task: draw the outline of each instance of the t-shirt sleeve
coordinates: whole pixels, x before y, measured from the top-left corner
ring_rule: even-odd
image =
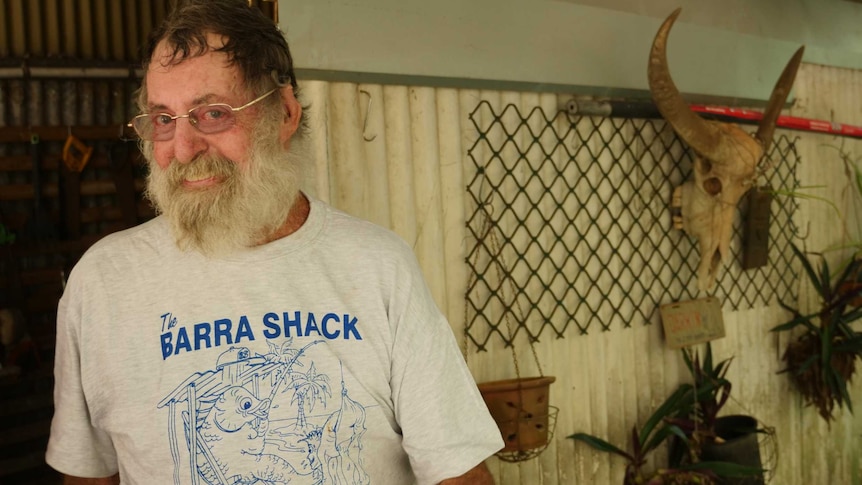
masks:
[[[392,372],[392,388],[396,417],[403,434],[403,446],[408,455],[419,485],[435,484],[444,479],[460,476],[503,447],[503,442],[498,428],[490,415],[465,362],[450,326],[433,301],[417,265],[410,268],[409,284],[401,285],[400,292],[406,300],[401,315],[392,315],[396,320]]]
[[[55,408],[46,455],[46,462],[55,469],[67,475],[82,477],[105,477],[115,475],[118,470],[117,458],[110,438],[105,432],[94,427],[91,421],[81,377],[81,341],[80,336],[81,312],[76,302],[75,290],[70,285],[62,298],[58,307],[57,334],[54,368],[55,385],[54,390],[54,404]]]

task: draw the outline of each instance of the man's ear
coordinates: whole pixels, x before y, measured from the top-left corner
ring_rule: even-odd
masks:
[[[280,94],[283,111],[283,117],[281,121],[280,132],[279,138],[282,144],[286,145],[299,128],[302,112],[302,107],[295,95],[292,86],[288,85],[280,88]]]

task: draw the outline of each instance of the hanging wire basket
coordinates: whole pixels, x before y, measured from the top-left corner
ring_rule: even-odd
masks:
[[[495,455],[500,459],[507,462],[521,462],[535,458],[546,449],[553,438],[558,408],[549,405],[550,385],[557,379],[552,376],[544,376],[535,346],[535,340],[530,339],[530,346],[540,377],[522,377],[520,367],[515,350],[512,317],[523,321],[523,312],[517,300],[517,292],[511,280],[511,274],[501,251],[501,247],[495,228],[490,218],[486,218],[483,236],[496,256],[494,264],[500,287],[500,297],[506,300],[505,294],[507,288],[513,302],[510,316],[508,311],[505,317],[516,378],[478,384],[479,390],[493,418],[500,430],[506,446]]]
[[[545,450],[553,438],[558,408],[549,405],[550,384],[556,380],[553,376],[512,379],[483,383],[478,385],[480,392],[501,432],[505,445],[495,456],[506,462],[517,462],[526,461],[536,457]]]

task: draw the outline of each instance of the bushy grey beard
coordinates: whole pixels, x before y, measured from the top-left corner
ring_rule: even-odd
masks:
[[[220,156],[202,155],[188,164],[172,160],[167,169],[162,169],[155,163],[151,142],[145,143],[142,150],[150,166],[146,194],[158,211],[168,217],[176,243],[181,250],[196,250],[209,257],[220,257],[244,248],[249,248],[265,242],[267,237],[284,224],[299,192],[299,164],[301,160],[302,143],[292,143],[289,153],[279,144],[277,124],[262,119],[252,128],[253,136],[248,163],[241,167],[233,161]],[[195,180],[214,176],[221,180],[216,185],[198,189],[183,188],[183,179]]]

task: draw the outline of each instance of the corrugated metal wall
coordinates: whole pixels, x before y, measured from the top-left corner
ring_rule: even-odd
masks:
[[[550,94],[462,90],[443,88],[369,85],[312,81],[302,84],[311,112],[315,161],[307,186],[310,192],[344,210],[392,229],[413,245],[433,294],[459,338],[464,334],[464,296],[468,276],[465,261],[469,241],[464,218],[473,211],[465,189],[471,165],[466,152],[477,136],[468,116],[482,99],[498,110],[511,102],[525,112],[539,105],[549,114],[564,106],[569,97]],[[679,353],[665,349],[659,326],[632,322],[632,328],[580,335],[571,331],[562,339],[543,338],[536,347],[544,373],[558,378],[551,388],[551,404],[560,408],[555,437],[546,451],[534,460],[513,465],[494,458],[488,461],[500,485],[622,484],[624,462],[564,438],[571,433],[583,431],[607,437],[609,441],[623,445],[632,426],[641,423],[688,374]],[[713,344],[717,358],[735,356],[728,375],[734,383],[732,398],[724,413],[750,413],[775,430],[775,439],[762,442],[765,465],[774,467],[770,484],[859,483],[862,424],[849,413],[842,413],[829,429],[813,410],[804,407],[785,376],[778,373],[787,336],[768,333],[769,328],[783,322],[787,315],[776,306],[724,314],[727,337]],[[862,125],[862,102],[859,98],[862,76],[859,72],[804,65],[797,80],[797,105],[791,114]],[[798,133],[802,164],[801,185],[824,184],[828,195],[848,182],[834,150],[824,149],[823,144],[842,146],[852,153],[860,153],[862,142],[823,135]],[[465,356],[478,382],[515,377],[512,352],[493,339],[488,352],[478,353],[464,341]],[[841,238],[827,205],[803,205],[800,224],[811,229],[807,247],[820,248]],[[522,375],[537,374],[528,343],[521,338],[515,345]],[[862,403],[862,391],[858,382],[852,389],[858,403]],[[660,465],[666,459],[661,453],[654,458]]]
[[[846,412],[829,429],[812,409],[802,409],[794,402],[786,418],[795,426],[790,443],[799,443],[791,448],[792,455],[786,458],[796,465],[793,471],[798,475],[785,483],[797,483],[862,483],[862,417],[857,408],[862,405],[862,385],[857,377],[851,392],[857,407],[856,419]],[[803,64],[796,85],[798,101],[791,114],[798,116],[820,119],[862,126],[862,71]],[[862,218],[862,208],[853,205],[851,198],[847,197],[848,178],[839,157],[838,149],[845,150],[857,164],[862,162],[862,140],[820,135],[806,135],[800,147],[803,164],[800,175],[803,185],[823,186],[822,193],[829,196],[849,216],[851,232],[856,225],[855,239],[859,241],[858,223]],[[808,228],[808,248],[821,249],[841,242],[843,233],[841,223],[833,210],[820,203],[813,202],[803,206],[803,219]],[[814,295],[810,287],[803,287],[800,299],[813,305]],[[783,350],[787,337],[783,336],[781,342]]]
[[[144,44],[152,26],[158,24],[174,6],[183,0],[0,0],[0,58],[19,58],[49,59],[53,62],[65,59],[123,63],[139,60],[139,48]],[[249,0],[249,4],[257,6],[268,15],[277,20],[277,3],[273,0]]]
[[[0,57],[11,57],[20,58],[26,55],[32,58],[77,59],[110,62],[124,62],[138,59],[138,49],[143,44],[152,25],[164,16],[176,0],[147,0],[137,1],[115,0],[0,0],[0,13],[4,14],[3,31],[0,35]]]

